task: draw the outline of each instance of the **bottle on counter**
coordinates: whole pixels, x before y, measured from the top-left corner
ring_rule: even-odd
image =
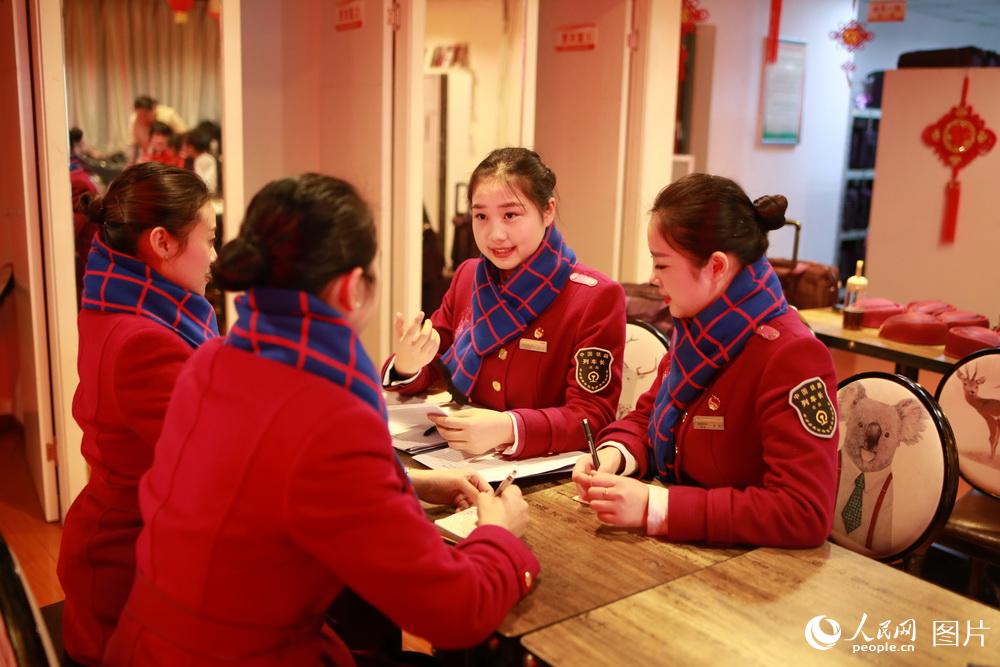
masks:
[[[858,260],[856,264],[856,271],[854,275],[848,278],[846,285],[845,301],[843,312],[843,329],[861,329],[863,312],[857,303],[863,298],[868,286],[868,280],[863,276],[864,260]]]

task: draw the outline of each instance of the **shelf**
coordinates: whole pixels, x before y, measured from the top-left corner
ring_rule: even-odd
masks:
[[[851,109],[851,115],[853,118],[874,119],[880,119],[881,115],[881,108],[867,108],[865,109]]]
[[[847,169],[845,172],[845,180],[874,180],[875,176],[875,172],[874,169]]]
[[[868,229],[850,229],[841,231],[840,237],[839,238],[840,242],[846,242],[860,240],[866,238],[868,234]]]

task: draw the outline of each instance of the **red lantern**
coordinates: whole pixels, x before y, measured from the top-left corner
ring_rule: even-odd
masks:
[[[167,3],[174,15],[175,23],[182,24],[187,22],[188,14],[194,6],[194,0],[167,0]]]
[[[209,0],[208,5],[208,12],[211,18],[219,20],[221,12],[221,0]]]
[[[951,169],[951,177],[945,187],[945,202],[940,242],[944,245],[953,243],[956,231],[960,189],[960,183],[957,179],[958,172],[977,157],[990,151],[996,142],[996,135],[967,103],[969,80],[967,75],[963,83],[962,94],[960,102],[934,123],[925,128],[922,134],[922,141],[932,148],[943,163]]]

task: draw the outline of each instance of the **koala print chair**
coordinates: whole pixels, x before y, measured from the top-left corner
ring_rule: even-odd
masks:
[[[839,481],[831,539],[839,545],[883,561],[897,560],[930,542],[943,526],[955,501],[958,479],[957,455],[952,430],[933,397],[916,383],[900,375],[871,372],[856,375],[841,382],[838,387],[840,437],[838,455]]]

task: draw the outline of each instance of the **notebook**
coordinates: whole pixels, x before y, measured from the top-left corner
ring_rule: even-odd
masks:
[[[439,519],[434,522],[441,534],[447,539],[454,542],[458,542],[468,537],[478,524],[478,509],[475,505],[446,517]]]

